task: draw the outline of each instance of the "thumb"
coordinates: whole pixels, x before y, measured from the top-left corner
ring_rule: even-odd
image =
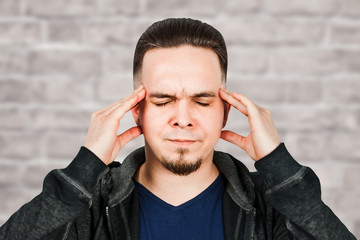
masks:
[[[242,136],[233,132],[228,130],[225,130],[221,132],[221,134],[220,138],[222,138],[224,140],[234,144],[238,146],[244,150],[245,150],[245,145],[244,143],[245,137]]]
[[[129,142],[142,134],[142,131],[140,127],[138,125],[127,130],[123,133],[121,135],[117,136],[117,144],[120,144],[121,148],[123,147]]]
[[[111,162],[116,158],[122,148],[129,142],[142,134],[142,131],[140,127],[138,126],[134,127],[133,127],[127,130],[121,134],[117,136],[116,142],[114,147],[113,150],[111,158]]]

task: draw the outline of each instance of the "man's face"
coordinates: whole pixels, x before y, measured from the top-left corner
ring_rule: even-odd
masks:
[[[227,113],[224,109],[224,105],[218,94],[221,83],[222,75],[219,61],[216,53],[209,49],[184,45],[179,47],[153,49],[147,52],[144,57],[141,75],[141,79],[147,91],[146,98],[142,101],[138,110],[138,114],[134,114],[135,119],[141,126],[145,140],[145,148],[147,160],[157,161],[174,173],[181,175],[186,175],[198,169],[203,161],[212,161],[214,147],[220,136],[224,121],[224,117]]]

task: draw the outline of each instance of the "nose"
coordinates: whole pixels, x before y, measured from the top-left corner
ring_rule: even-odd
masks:
[[[182,129],[187,128],[193,127],[192,111],[190,108],[190,104],[186,103],[186,101],[180,101],[176,103],[174,107],[174,114],[171,124],[173,127],[177,127]]]

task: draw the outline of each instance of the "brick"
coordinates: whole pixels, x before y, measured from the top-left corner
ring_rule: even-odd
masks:
[[[339,51],[341,55],[342,63],[346,71],[346,72],[351,73],[356,73],[356,74],[360,73],[360,60],[359,62],[360,55],[360,51],[356,50],[341,50],[343,51]]]
[[[341,109],[340,115],[339,118],[338,129],[341,131],[350,131],[355,132],[360,130],[360,110],[357,106],[357,108],[345,108]]]
[[[96,21],[88,23],[83,25],[83,37],[85,42],[89,44],[101,45],[110,46],[114,46],[131,45],[131,49],[135,49],[135,44],[143,32],[145,31],[149,24],[149,22],[134,21],[126,20],[121,21]]]
[[[59,0],[55,1],[41,0],[32,0],[26,2],[25,9],[26,14],[31,16],[52,17],[73,17],[88,16],[92,16],[96,14],[97,10],[97,0],[81,0],[75,1]]]
[[[119,48],[111,48],[106,50],[104,60],[104,68],[106,73],[115,74],[119,74],[128,75],[132,76],[133,70],[133,63],[134,49],[133,49],[129,47],[121,47]],[[130,81],[133,78],[131,77]]]
[[[49,133],[47,138],[45,147],[47,156],[51,158],[65,158],[71,161],[75,157],[78,152],[80,148],[84,143],[86,135],[86,131],[54,131]]]
[[[0,1],[0,16],[13,16],[20,15],[20,0],[4,0]]]
[[[272,14],[277,15],[330,15],[335,13],[339,7],[338,1],[334,0],[319,0],[315,2],[310,0],[294,0],[290,2],[286,0],[271,0],[269,1],[265,1],[265,7],[266,11]]]
[[[352,17],[360,17],[360,2],[357,0],[344,0],[340,1],[341,5],[339,9],[339,14],[343,16]]]
[[[105,15],[111,14],[128,15],[136,15],[140,12],[141,6],[140,0],[127,1],[125,0],[104,0],[100,2],[100,12]]]
[[[111,103],[119,100],[129,95],[133,92],[133,82],[131,74],[127,77],[121,77],[117,75],[107,75],[103,77],[102,77],[97,84],[97,91],[96,93],[97,97],[100,101],[104,101],[110,104]]]
[[[228,83],[228,87],[229,91],[233,91],[237,92],[236,89],[240,89],[239,93],[243,94],[251,100],[257,104],[266,107],[269,103],[273,103],[280,102],[284,101],[285,95],[283,90],[286,86],[287,83],[283,81],[273,80],[261,80],[255,79],[251,80],[247,80],[243,79],[235,79]]]
[[[41,27],[39,23],[35,22],[0,22],[0,32],[2,33],[0,36],[0,45],[20,45],[27,44],[25,45],[37,44],[35,43],[41,42]]]
[[[0,122],[0,128],[8,130],[12,129],[15,130],[22,130],[26,128],[28,122],[30,122],[29,115],[28,117],[27,113],[19,108],[15,107],[0,107],[0,117],[1,115]]]
[[[344,181],[343,180],[345,173],[344,169],[340,166],[339,166],[335,163],[331,162],[327,162],[325,161],[320,164],[316,163],[318,162],[313,161],[312,163],[304,164],[309,166],[316,174],[319,178],[322,190],[328,190],[339,189],[343,188]]]
[[[344,172],[344,187],[348,190],[354,190],[358,189],[358,187],[360,180],[360,173],[359,175],[360,167],[360,163],[358,163],[354,166],[348,167]]]
[[[325,93],[324,97],[326,102],[338,104],[339,103],[355,103],[360,101],[360,93],[359,95],[360,87],[360,82],[356,79],[339,79],[337,80],[330,80],[326,82],[325,87],[324,89]]]
[[[359,135],[358,133],[344,132],[335,132],[329,137],[327,146],[328,146],[329,155],[336,161],[348,161],[357,162],[360,158],[360,142]]]
[[[217,15],[221,6],[219,1],[213,0],[206,1],[204,0],[193,1],[189,0],[167,0],[169,1],[159,3],[157,0],[148,0],[145,4],[144,11],[145,15],[154,16],[158,17],[159,15],[166,16],[170,17],[176,15],[190,15],[203,16],[201,17],[208,16],[213,16]]]
[[[321,162],[325,160],[324,151],[324,142],[322,134],[316,133],[290,132],[283,141],[284,141],[287,148],[293,157],[299,162],[305,165],[314,162]]]
[[[233,14],[235,15],[241,13],[250,13],[257,12],[260,8],[261,5],[260,0],[244,1],[228,0],[230,1],[223,2],[224,6],[224,8],[227,14]]]
[[[228,50],[229,73],[242,74],[263,74],[267,71],[269,63],[269,52],[262,50],[242,49],[232,48],[230,47]]]
[[[249,78],[243,79],[236,79],[231,77],[228,82],[228,90],[237,89],[241,89],[241,92],[254,101],[260,105],[267,105],[270,103],[281,103],[285,102],[292,103],[303,103],[307,104],[319,102],[322,100],[323,91],[322,86],[322,82],[317,80],[298,80],[290,79],[276,80],[272,79],[260,80],[257,78],[249,81]]]
[[[339,213],[348,217],[358,217],[358,212],[353,210],[358,209],[360,208],[360,201],[358,201],[360,197],[360,192],[354,191],[344,191],[337,195],[336,202],[336,207]]]
[[[41,136],[38,134],[30,132],[0,132],[0,145],[2,146],[0,150],[0,157],[2,157],[23,160],[27,160],[38,157],[40,150],[40,142]]]
[[[0,49],[0,74],[3,75],[21,74],[25,72],[26,66],[26,55],[25,51]]]
[[[338,23],[331,26],[331,42],[337,44],[344,44],[348,45],[349,44],[353,44],[357,45],[360,41],[360,26],[357,24],[342,24]]]
[[[49,42],[60,43],[81,43],[83,42],[82,35],[82,28],[81,23],[73,21],[50,21],[47,26],[48,30],[48,37],[47,37]]]
[[[285,50],[279,50],[274,53],[273,65],[273,69],[275,73],[280,75],[295,76],[326,76],[330,75],[344,71],[344,67],[342,63],[341,56],[339,52],[331,50],[307,49],[287,49]]]
[[[20,166],[13,164],[7,164],[0,162],[0,189],[2,189],[13,186],[18,182],[18,179],[15,177],[13,176],[19,176],[20,174]]]
[[[75,79],[73,78],[55,78],[51,77],[51,78],[42,80],[41,83],[43,91],[44,99],[47,103],[51,103],[70,104],[68,103],[77,104],[88,103],[94,101],[94,87],[93,82],[95,81],[91,78],[84,79],[81,77]]]
[[[285,98],[286,102],[295,103],[307,103],[305,104],[321,102],[323,94],[323,89],[322,82],[318,80],[305,80],[287,81],[287,83],[282,91],[286,92],[285,93]]]
[[[260,19],[241,19],[234,21],[223,21],[215,23],[214,25],[223,35],[229,45],[236,44],[248,44],[252,45],[263,44],[290,44],[294,45],[301,44],[318,44],[324,38],[325,30],[324,22],[318,21],[306,21],[284,20],[276,20],[268,19],[264,20]]]
[[[40,85],[35,82],[26,81],[22,80],[11,79],[7,80],[0,81],[0,101],[4,103],[27,103],[35,101],[41,99],[42,92],[41,94],[40,89]]]
[[[42,50],[35,50],[30,52],[27,59],[28,71],[31,76],[35,75],[46,76],[54,76],[58,77],[62,76],[85,77],[96,76],[100,74],[101,70],[101,58],[99,53],[94,51],[86,50],[76,50],[54,49],[44,49]]]
[[[297,130],[308,131],[315,131],[317,132],[325,130],[334,130],[336,126],[337,119],[333,117],[337,115],[338,110],[336,108],[326,107],[316,107],[310,108],[307,106],[296,106],[288,107],[282,106],[284,107],[274,107],[270,109],[273,119],[278,130],[291,130],[293,131]]]
[[[331,209],[336,215],[353,234],[354,232],[352,227],[354,222],[354,219],[358,218],[356,217],[354,213],[355,213],[354,209],[356,209],[356,205],[353,205],[353,200],[348,200],[349,197],[356,197],[356,193],[352,195],[351,193],[350,195],[348,190],[344,191],[345,190],[341,188],[339,189],[331,189],[323,191],[322,196],[322,198],[326,205],[328,205]],[[350,206],[348,207],[353,206],[353,212],[346,210],[340,204],[340,202],[343,202],[341,204],[346,204],[346,200],[349,205]],[[342,201],[341,200],[343,197]]]
[[[33,188],[40,192],[41,191],[43,182],[45,177],[48,173],[54,169],[56,169],[65,168],[67,164],[63,162],[61,163],[44,163],[33,165],[28,166],[25,170],[24,174],[22,175],[21,180],[26,188]]]
[[[86,110],[73,108],[55,109],[48,107],[50,108],[38,108],[34,110],[30,113],[31,119],[31,125],[33,129],[39,130],[52,129],[79,130],[86,131],[88,127],[90,121],[90,117],[92,112]]]

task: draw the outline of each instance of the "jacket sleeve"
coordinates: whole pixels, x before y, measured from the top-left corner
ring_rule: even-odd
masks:
[[[299,239],[318,239],[345,240],[350,239],[357,240],[348,230],[327,205],[325,205],[321,198],[321,191],[319,179],[311,169],[303,166],[296,162],[287,150],[282,142],[273,152],[256,162],[255,166],[258,172],[264,179],[268,187],[265,195],[272,207],[278,211],[285,217],[286,225],[290,232]]]
[[[64,239],[69,232],[72,223],[76,218],[89,209],[92,204],[92,193],[99,181],[108,171],[108,167],[89,150],[85,147],[81,147],[77,155],[68,167],[51,171],[44,179],[42,192],[28,203],[23,206],[15,213],[10,218],[0,229],[0,240],[10,239],[14,240],[21,239],[42,239],[48,236],[56,235],[57,239]]]

